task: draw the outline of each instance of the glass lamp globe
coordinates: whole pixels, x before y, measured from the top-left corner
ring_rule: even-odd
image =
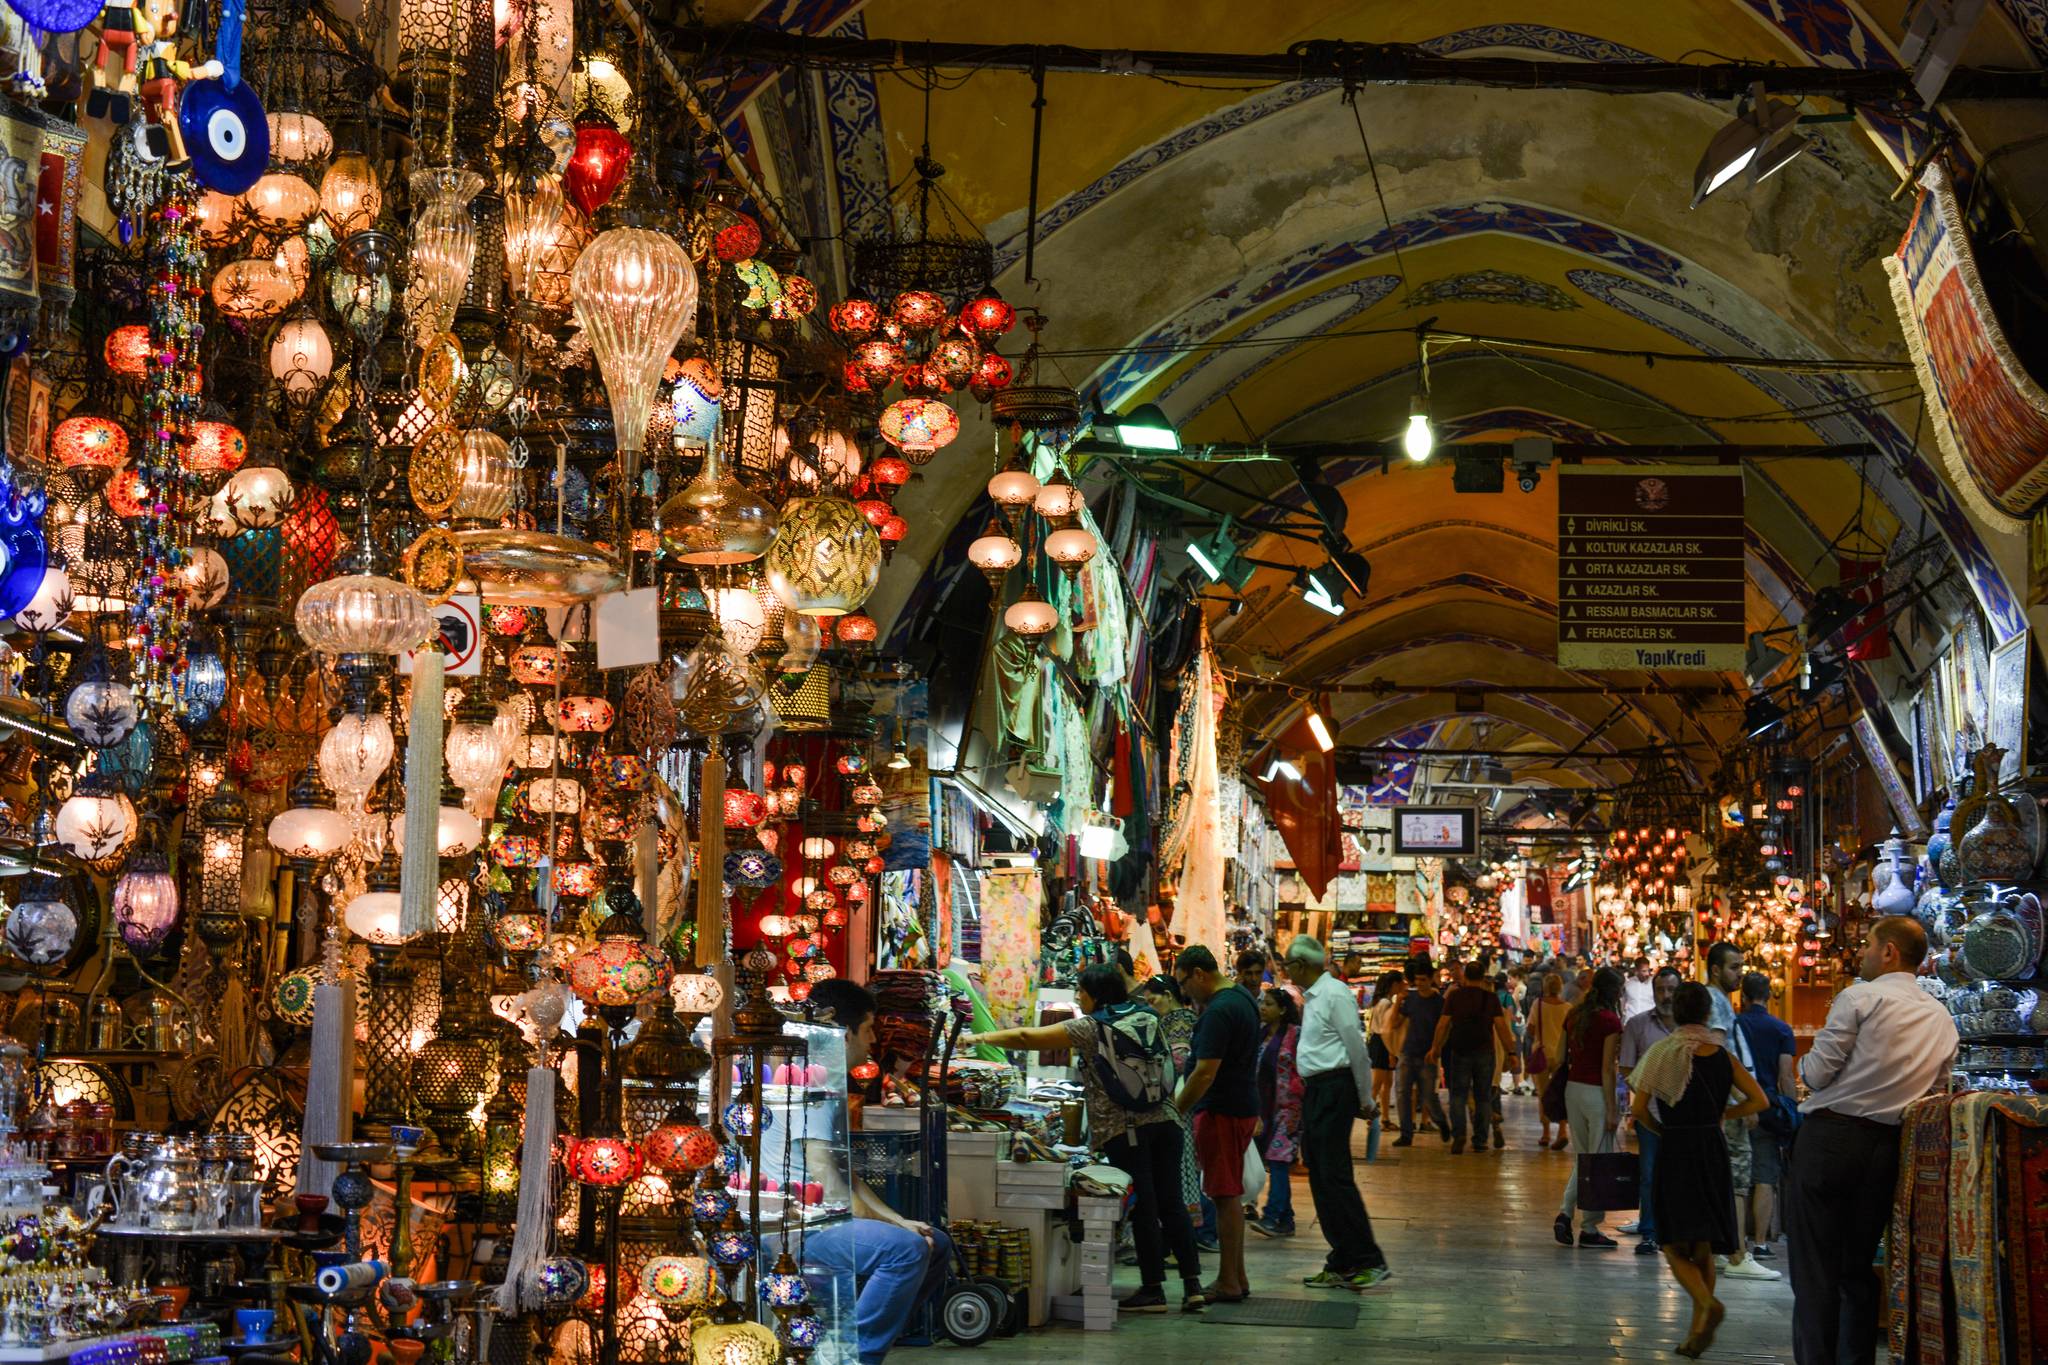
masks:
[[[986,574],[997,575],[1006,573],[1020,562],[1022,557],[1021,546],[992,522],[983,535],[970,543],[967,553],[969,562]]]
[[[67,852],[84,862],[106,858],[122,848],[136,830],[136,812],[126,793],[88,779],[59,808],[54,823],[55,842]]]
[[[273,817],[267,829],[267,840],[276,851],[287,858],[317,861],[339,852],[349,842],[350,830],[346,818],[332,808],[309,805],[288,807]]]
[[[684,362],[673,386],[671,399],[672,439],[678,449],[691,448],[708,449],[717,439],[723,384],[717,372],[703,357],[695,357]]]
[[[374,169],[366,154],[350,149],[336,155],[323,175],[320,188],[321,211],[339,238],[344,238],[374,226],[382,207],[382,192]]]
[[[702,1016],[714,1013],[723,1001],[724,991],[717,978],[706,974],[691,972],[678,974],[672,979],[670,990],[673,1011],[680,1016]]]
[[[268,354],[271,375],[292,399],[308,399],[331,375],[334,363],[332,343],[324,327],[313,314],[302,312],[280,322],[273,334]]]
[[[655,389],[675,346],[694,329],[698,294],[697,274],[682,247],[666,233],[623,226],[597,234],[579,256],[570,282],[574,313],[588,340],[610,397],[615,433],[629,480],[636,471]]]
[[[493,521],[503,518],[511,509],[516,486],[517,472],[513,465],[510,450],[503,438],[487,430],[473,428],[463,432],[461,454],[458,459],[458,489],[448,515],[454,518]]]
[[[377,575],[355,574],[316,582],[301,594],[293,619],[308,648],[331,655],[356,654],[394,655],[411,650],[429,638],[438,629],[425,599],[409,585]]]
[[[352,797],[358,810],[363,799],[389,766],[395,753],[395,741],[389,721],[381,712],[364,716],[347,714],[323,736],[318,753],[320,776],[339,797]]]
[[[766,632],[766,613],[758,595],[750,589],[741,587],[715,588],[709,595],[711,612],[719,625],[727,651],[738,656],[748,655],[760,646]]]
[[[103,346],[103,356],[110,371],[119,377],[136,380],[146,378],[149,364],[156,351],[149,339],[149,330],[146,324],[124,324],[110,331]]]
[[[778,517],[775,509],[756,496],[726,468],[718,440],[705,446],[702,465],[695,479],[668,499],[656,514],[659,540],[664,557],[692,566],[727,566],[751,562],[765,553],[777,535]],[[678,380],[677,391],[682,393],[688,380]]]
[[[878,424],[883,439],[900,450],[915,463],[923,463],[916,456],[929,456],[952,442],[958,434],[960,420],[951,407],[935,399],[912,398],[901,400],[884,410]]]
[[[343,923],[355,935],[374,945],[397,946],[406,941],[399,931],[401,894],[394,890],[368,890],[354,898],[343,911]]]
[[[297,233],[320,210],[319,192],[298,175],[288,171],[270,171],[262,176],[245,194],[244,200],[262,230],[274,236]]]
[[[1093,559],[1096,552],[1096,541],[1093,533],[1078,527],[1070,527],[1052,532],[1047,538],[1044,547],[1046,555],[1063,570],[1072,573]]]
[[[564,231],[563,216],[567,208],[559,176],[545,171],[534,175],[513,177],[504,191],[504,248],[507,266],[506,285],[515,299],[523,302],[532,299],[536,274]]]
[[[94,414],[75,414],[58,423],[48,436],[48,449],[60,467],[67,469],[81,468],[113,470],[127,459],[130,443],[126,430],[114,419]]]
[[[323,160],[333,150],[333,137],[325,123],[312,114],[296,111],[280,111],[267,114],[273,161],[289,166],[300,167]]]
[[[45,633],[56,630],[69,619],[73,606],[74,595],[69,573],[61,567],[51,566],[45,568],[34,596],[13,618],[17,626],[33,633]]]
[[[47,874],[39,874],[29,878],[29,885],[0,930],[7,948],[18,957],[34,966],[48,966],[60,961],[71,951],[78,937],[78,919],[61,879]]]
[[[1029,584],[1020,598],[1009,606],[1004,613],[1004,623],[1013,633],[1030,638],[1043,636],[1051,632],[1058,623],[1057,611],[1040,593],[1035,584]]]
[[[764,558],[771,586],[798,614],[835,617],[858,609],[873,591],[881,570],[881,541],[856,504],[840,497],[794,498],[784,509],[781,530]]]
[[[65,719],[75,735],[86,744],[98,748],[107,748],[119,744],[139,721],[139,709],[132,689],[124,683],[102,679],[80,682],[67,697],[64,709]]]
[[[235,526],[243,530],[263,530],[277,525],[290,510],[294,500],[293,484],[283,470],[268,464],[246,465],[234,473],[223,489],[224,507]]]
[[[168,936],[177,921],[179,902],[176,879],[170,874],[168,861],[162,853],[150,850],[138,854],[115,888],[112,907],[118,931],[123,941],[131,950],[141,953],[153,952]]]
[[[508,750],[496,721],[458,720],[449,727],[445,743],[445,755],[449,779],[466,792],[480,791],[489,787],[503,776],[508,758]]]
[[[469,279],[475,258],[477,230],[470,204],[486,183],[480,174],[460,167],[436,167],[415,171],[410,180],[415,212],[412,228],[409,279],[405,302],[416,336],[435,336],[447,331]]]
[[[1057,525],[1062,524],[1079,514],[1085,504],[1085,500],[1079,489],[1072,484],[1064,469],[1058,469],[1048,481],[1040,487],[1032,502],[1034,509],[1047,520]]]
[[[1015,515],[1032,505],[1041,487],[1040,481],[1027,469],[1018,467],[1013,463],[1012,467],[1000,471],[989,479],[987,487],[990,498],[1009,515]]]

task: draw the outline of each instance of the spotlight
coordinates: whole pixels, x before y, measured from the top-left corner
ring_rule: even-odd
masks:
[[[1309,730],[1320,750],[1326,754],[1334,748],[1334,741],[1324,717],[1315,705],[1311,704],[1308,709],[1306,719]]]
[[[1769,737],[1781,728],[1789,713],[1786,708],[1768,695],[1761,695],[1750,699],[1745,705],[1743,723],[1744,735],[1751,740],[1760,740]]]
[[[1371,575],[1371,565],[1364,555],[1326,539],[1325,543],[1330,555],[1328,569],[1341,579],[1352,594],[1360,598],[1367,597]],[[1334,599],[1341,600],[1342,593],[1332,591],[1329,595]],[[1329,583],[1326,576],[1322,581]]]
[[[1296,572],[1294,586],[1305,602],[1333,616],[1342,616],[1346,609],[1343,602],[1344,584],[1338,577],[1327,570],[1314,571],[1302,569]]]
[[[1695,170],[1693,207],[1740,176],[1746,176],[1746,184],[1752,188],[1808,148],[1805,140],[1794,129],[1799,117],[1795,104],[1766,98],[1759,83],[1753,86],[1736,118],[1714,135]]]
[[[1419,391],[1412,398],[1407,425],[1402,438],[1404,452],[1411,461],[1418,462],[1426,461],[1434,450],[1435,440],[1428,413],[1427,395]]]
[[[1177,430],[1158,405],[1149,403],[1141,405],[1125,416],[1100,418],[1098,425],[1106,426],[1120,443],[1130,449],[1157,452],[1179,452],[1183,447]]]
[[[1533,493],[1540,483],[1541,475],[1541,468],[1534,464],[1519,464],[1516,470],[1518,487],[1524,494]]]

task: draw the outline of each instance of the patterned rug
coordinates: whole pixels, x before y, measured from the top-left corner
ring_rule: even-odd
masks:
[[[2005,1244],[2008,1267],[2004,1280],[2011,1293],[2012,1360],[2039,1361],[2048,1347],[2048,1129],[2008,1122],[2003,1127]]]
[[[1948,1279],[1949,1191],[1951,1146],[1950,1098],[1933,1095],[1907,1110],[1902,1138],[1902,1172],[1897,1188],[1886,1266],[1891,1305],[1890,1352],[1893,1360],[1915,1365],[1944,1365],[1953,1358],[1952,1295]]]

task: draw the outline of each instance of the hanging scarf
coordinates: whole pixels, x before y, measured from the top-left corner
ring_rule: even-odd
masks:
[[[1669,1105],[1676,1105],[1689,1085],[1697,1046],[1718,1043],[1713,1032],[1704,1025],[1687,1024],[1678,1026],[1670,1035],[1651,1046],[1627,1078],[1631,1090],[1647,1093]]]

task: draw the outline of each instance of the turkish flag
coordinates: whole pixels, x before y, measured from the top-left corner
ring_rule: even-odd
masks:
[[[1275,741],[1262,750],[1253,767],[1270,812],[1302,879],[1317,902],[1322,900],[1339,869],[1342,854],[1335,767],[1332,755],[1320,750],[1303,714]],[[1269,781],[1264,775],[1276,759],[1285,759],[1300,775],[1298,779],[1277,772]]]
[[[1891,654],[1890,637],[1881,600],[1883,593],[1882,560],[1839,557],[1838,562],[1839,581],[1852,601],[1869,605],[1870,609],[1858,615],[1841,635],[1847,641],[1846,654],[1850,660],[1865,661],[1888,658]]]

